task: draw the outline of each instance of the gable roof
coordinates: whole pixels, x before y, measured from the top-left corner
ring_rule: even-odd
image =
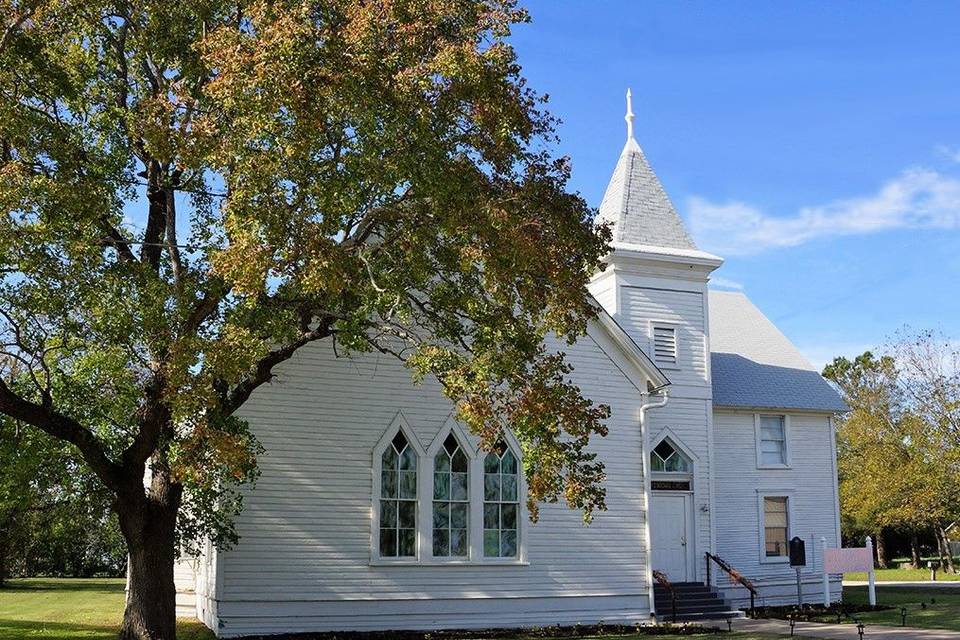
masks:
[[[830,412],[849,410],[839,395],[799,351],[743,293],[710,290],[709,295],[709,316],[713,401],[714,406],[723,407],[793,409]]]
[[[615,168],[600,206],[597,222],[609,222],[612,226],[613,242],[685,250],[698,250],[637,142],[631,135],[628,139]]]

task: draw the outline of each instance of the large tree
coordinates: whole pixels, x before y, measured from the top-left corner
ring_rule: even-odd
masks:
[[[110,493],[129,552],[129,596],[121,631],[123,638],[174,638],[173,565],[178,547],[205,534],[224,544],[231,540],[230,517],[239,506],[231,486],[255,477],[258,444],[235,412],[296,350],[320,341],[342,353],[375,349],[403,358],[415,379],[435,375],[463,421],[491,447],[507,428],[523,442],[531,502],[563,500],[588,514],[603,506],[603,469],[586,448],[591,435],[603,433],[607,407],[592,405],[569,381],[565,358],[544,348],[546,335],[575,339],[595,312],[584,287],[606,249],[607,233],[591,226],[592,213],[579,196],[567,192],[568,164],[551,154],[555,123],[523,78],[507,38],[513,25],[527,19],[511,0],[252,1],[0,0],[0,331],[6,363],[0,373],[0,412],[73,445]]]

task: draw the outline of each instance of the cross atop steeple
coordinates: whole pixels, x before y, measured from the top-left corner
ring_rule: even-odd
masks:
[[[630,89],[628,87],[626,94],[626,102],[627,110],[624,118],[627,124],[627,139],[628,141],[634,138],[633,128],[633,124],[635,116],[632,110],[632,94]]]

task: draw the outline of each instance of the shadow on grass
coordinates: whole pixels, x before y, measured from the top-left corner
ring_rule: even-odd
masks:
[[[125,584],[123,579],[104,578],[80,579],[57,579],[32,578],[28,579],[17,579],[6,582],[0,589],[0,594],[18,592],[43,591],[76,592],[95,592],[116,593],[125,591]]]
[[[110,626],[70,623],[63,623],[48,621],[16,620],[0,619],[0,639],[33,637],[38,635],[38,632],[43,632],[43,638],[52,640],[82,637],[87,640],[115,639],[117,635],[117,629]]]

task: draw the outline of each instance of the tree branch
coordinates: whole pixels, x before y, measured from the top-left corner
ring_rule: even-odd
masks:
[[[116,491],[122,486],[124,480],[123,469],[108,458],[101,444],[94,434],[74,420],[50,408],[23,399],[9,388],[4,381],[0,379],[0,412],[31,425],[56,438],[69,442],[77,447],[84,459],[107,486]]]

